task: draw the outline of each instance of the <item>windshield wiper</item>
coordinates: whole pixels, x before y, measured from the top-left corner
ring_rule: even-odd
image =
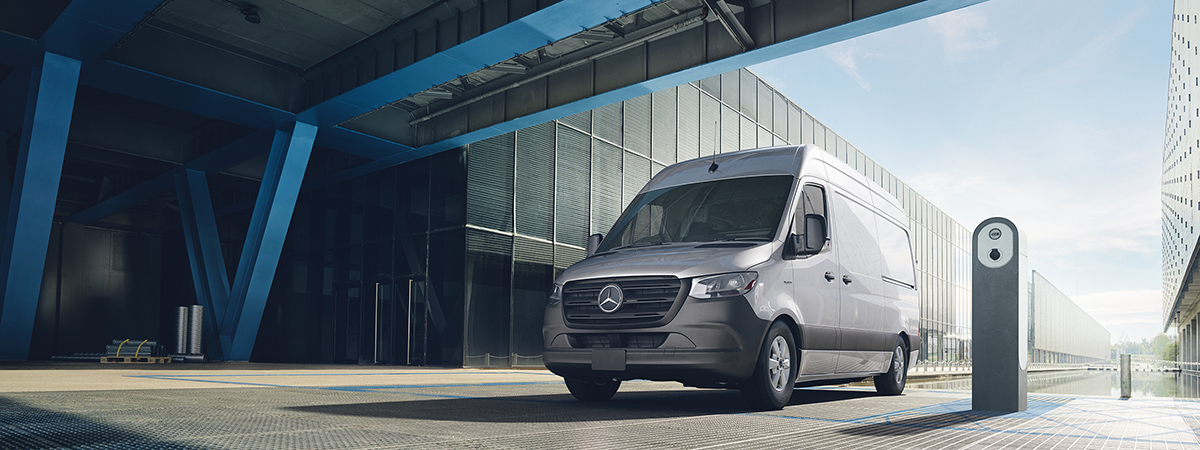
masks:
[[[741,241],[752,241],[769,242],[773,240],[771,238],[757,237],[738,237],[734,238],[717,238],[701,242],[718,242]]]

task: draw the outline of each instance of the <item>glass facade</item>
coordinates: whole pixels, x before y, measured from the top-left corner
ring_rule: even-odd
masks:
[[[880,184],[900,200],[908,214],[917,261],[921,308],[922,361],[970,359],[969,231],[748,70],[741,69],[498,136],[303,195],[299,201],[260,331],[256,352],[283,360],[500,367],[540,366],[542,312],[555,276],[584,256],[588,234],[608,232],[622,211],[654,173],[678,161],[755,147],[809,143],[820,146]]]
[[[1162,210],[1162,262],[1163,324],[1164,330],[1174,326],[1180,335],[1179,360],[1195,363],[1200,361],[1200,335],[1197,331],[1199,293],[1191,281],[1200,270],[1196,265],[1199,240],[1195,225],[1200,218],[1200,202],[1195,201],[1200,193],[1200,158],[1195,157],[1194,152],[1200,145],[1200,134],[1194,126],[1200,126],[1200,72],[1196,67],[1200,62],[1200,42],[1192,42],[1192,38],[1200,35],[1200,0],[1175,0],[1172,26],[1171,63],[1169,71],[1167,120],[1164,141],[1161,196]],[[1193,366],[1184,370],[1195,370]]]

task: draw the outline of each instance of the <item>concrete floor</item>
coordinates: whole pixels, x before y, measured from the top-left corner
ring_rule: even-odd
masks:
[[[490,370],[390,367],[284,365],[239,363],[125,365],[86,363],[0,363],[0,449],[34,448],[149,449],[293,448],[298,449],[506,448],[522,449],[665,448],[1040,448],[1199,448],[1200,402],[1169,399],[1131,399],[1031,394],[1027,412],[1007,414],[970,410],[969,392],[912,389],[897,397],[882,397],[866,386],[798,389],[791,405],[781,411],[762,412],[746,410],[737,392],[685,388],[677,383],[627,382],[612,401],[596,404],[576,402],[557,377],[543,370]]]

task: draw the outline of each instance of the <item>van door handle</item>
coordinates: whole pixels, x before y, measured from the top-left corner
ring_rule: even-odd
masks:
[[[835,279],[835,275],[831,271],[827,271],[824,275],[824,276],[826,280],[831,282]]]
[[[852,280],[849,275],[844,275],[842,278],[843,283],[847,285],[851,284]]]

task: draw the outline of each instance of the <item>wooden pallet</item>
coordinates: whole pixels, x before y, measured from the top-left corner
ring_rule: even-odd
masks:
[[[130,356],[104,356],[100,358],[102,363],[136,363],[153,364],[172,363],[171,357]]]

